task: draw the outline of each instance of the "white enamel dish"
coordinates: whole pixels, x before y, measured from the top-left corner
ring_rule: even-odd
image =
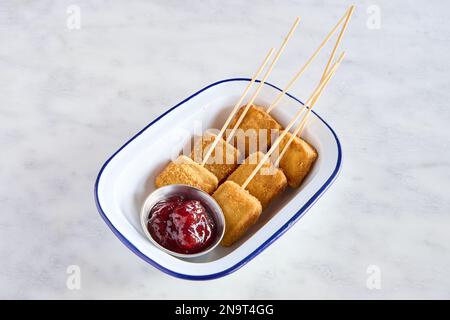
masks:
[[[317,149],[319,156],[312,170],[300,188],[287,190],[264,210],[257,224],[252,227],[242,239],[229,248],[219,246],[205,256],[188,260],[173,256],[161,250],[150,242],[141,227],[140,218],[140,210],[147,196],[155,189],[154,182],[156,176],[168,162],[179,154],[183,148],[188,148],[192,137],[210,128],[220,128],[250,79],[244,78],[221,80],[202,89],[167,111],[144,128],[110,157],[100,170],[95,185],[95,200],[100,214],[106,223],[121,241],[132,251],[153,266],[175,277],[193,280],[204,280],[218,278],[234,272],[261,252],[301,218],[334,181],[341,167],[342,157],[340,142],[331,127],[313,111],[302,136]],[[286,125],[302,105],[301,101],[288,94],[272,114],[282,125]],[[280,89],[266,82],[255,104],[266,106],[274,100]]]

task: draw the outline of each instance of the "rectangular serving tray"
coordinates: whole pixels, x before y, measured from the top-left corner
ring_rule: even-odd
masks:
[[[204,280],[218,278],[234,272],[260,253],[301,218],[334,181],[341,167],[342,155],[340,143],[333,129],[313,111],[302,136],[317,149],[319,156],[312,170],[300,188],[287,190],[264,210],[257,224],[252,227],[242,239],[229,248],[219,247],[207,255],[194,259],[184,260],[170,255],[155,247],[146,237],[140,226],[139,216],[141,207],[145,199],[154,189],[154,179],[167,163],[186,147],[186,137],[191,138],[199,129],[200,123],[203,131],[209,128],[220,128],[250,79],[244,78],[234,78],[216,82],[200,90],[167,111],[149,124],[126,143],[107,160],[100,170],[95,185],[95,201],[101,216],[117,237],[132,251],[150,264],[164,272],[176,277],[193,280]],[[303,104],[300,100],[288,94],[272,114],[282,125],[286,125]],[[255,103],[259,105],[268,106],[274,99],[281,89],[266,82]]]

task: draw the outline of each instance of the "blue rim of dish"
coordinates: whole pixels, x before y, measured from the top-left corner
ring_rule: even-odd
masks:
[[[136,134],[113,154],[102,166],[96,179],[94,191],[96,206],[102,218],[122,243],[138,256],[151,265],[160,270],[172,276],[183,279],[190,280],[211,280],[225,276],[234,272],[243,266],[259,254],[264,250],[282,235],[304,215],[309,209],[331,185],[337,177],[342,165],[342,151],[340,142],[334,130],[313,110],[311,110],[328,128],[332,133],[337,143],[338,155],[336,166],[333,172],[322,187],[279,229],[262,244],[246,257],[231,267],[216,273],[204,275],[192,275],[179,273],[166,268],[148,257],[140,251],[124,236],[116,229],[107,217],[100,204],[98,196],[98,187],[101,176],[104,170],[111,160],[124,148],[147,129],[166,115],[175,109],[209,88],[213,87],[222,83],[236,81],[252,81],[248,78],[231,78],[218,81],[203,88],[168,110],[151,122]],[[303,105],[303,102],[287,92],[286,95]],[[266,82],[265,84],[280,91],[283,91],[274,85]],[[258,79],[256,82],[260,82]]]

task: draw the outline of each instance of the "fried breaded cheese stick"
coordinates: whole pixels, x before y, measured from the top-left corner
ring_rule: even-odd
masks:
[[[227,247],[232,245],[243,236],[246,231],[257,221],[262,211],[262,206],[258,199],[253,196],[246,190],[242,188],[237,184],[231,181],[225,181],[212,195],[221,207],[225,217],[225,233],[221,243],[222,245]]]
[[[318,154],[314,147],[306,141],[298,137],[295,137],[280,161],[279,165],[286,176],[289,186],[293,188],[299,187],[304,179],[311,169],[318,156]],[[270,137],[271,130],[283,130],[283,127],[269,114],[261,107],[252,105],[240,124],[239,128],[245,131],[249,129],[257,130],[264,129],[267,131],[267,149],[271,147],[272,141]],[[280,153],[291,137],[291,133],[287,133],[279,145]],[[229,127],[232,128],[242,114],[243,108],[241,108],[238,113],[232,121]],[[246,156],[248,156],[248,151],[251,147],[250,138],[245,137],[245,148]],[[256,135],[258,148],[260,148],[259,135]],[[235,137],[235,144],[238,138]]]
[[[298,137],[294,137],[294,139],[289,146],[278,164],[286,175],[289,186],[293,188],[296,188],[300,186],[304,179],[310,171],[318,156],[318,154],[314,147],[304,140]],[[283,150],[288,141],[293,136],[290,132],[280,141],[280,150]]]
[[[257,174],[253,178],[246,188],[250,193],[260,201],[263,209],[267,207],[276,196],[283,192],[287,185],[287,180],[285,175],[281,170],[277,168],[268,160],[263,165]],[[257,165],[264,155],[261,151],[250,155],[228,178],[227,181],[232,181],[241,186],[257,166]]]
[[[213,150],[204,167],[215,175],[220,183],[224,181],[238,166],[238,160],[240,156],[240,152],[232,145],[226,142],[221,138],[214,150]],[[202,137],[196,137],[194,145],[190,156],[196,163],[202,163],[203,157],[208,150],[208,148],[213,142],[217,135],[206,131]]]
[[[158,188],[166,185],[177,184],[184,184],[192,186],[211,194],[218,188],[218,180],[215,175],[188,157],[180,155],[177,159],[169,163],[157,177],[156,176],[155,184]]]
[[[237,131],[232,140],[235,147],[237,148],[241,147],[241,143],[245,141],[245,157],[248,157],[252,153],[263,150],[268,150],[272,143],[272,139],[271,135],[272,131],[277,132],[283,130],[282,126],[278,122],[265,112],[263,108],[255,105],[251,105],[245,116],[237,129],[241,129],[241,133]],[[233,129],[246,106],[242,106],[229,124],[228,129]],[[263,148],[266,146],[260,146],[259,129],[267,129],[264,145],[267,141],[267,148]],[[242,133],[244,133],[244,137],[242,137]],[[251,135],[255,132],[255,136]],[[230,130],[227,130],[228,135]]]

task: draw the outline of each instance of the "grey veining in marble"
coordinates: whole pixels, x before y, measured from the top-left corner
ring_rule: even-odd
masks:
[[[348,1],[189,1],[184,4],[180,1],[7,1],[0,2],[0,245],[0,298],[159,298],[450,298],[450,117],[449,59],[450,41],[449,4],[445,1],[360,1],[342,46],[347,50],[347,58],[316,108],[338,133],[344,149],[344,167],[336,183],[317,203],[304,218],[269,248],[236,273],[222,279],[205,282],[189,282],[173,278],[151,267],[128,250],[112,233],[98,215],[93,198],[93,185],[99,168],[109,155],[155,117],[200,88],[219,79],[251,75],[264,52],[271,46],[278,46],[296,14],[304,19],[269,81],[281,87],[313,50],[347,7]],[[291,92],[305,98],[323,65],[316,63]],[[67,267],[75,264],[81,269],[81,290],[69,290],[66,285]],[[67,26],[69,4],[81,9],[81,29],[71,29]],[[381,272],[381,289],[367,288],[368,268],[374,264]],[[367,28],[368,8],[374,4],[380,9],[380,29]]]

